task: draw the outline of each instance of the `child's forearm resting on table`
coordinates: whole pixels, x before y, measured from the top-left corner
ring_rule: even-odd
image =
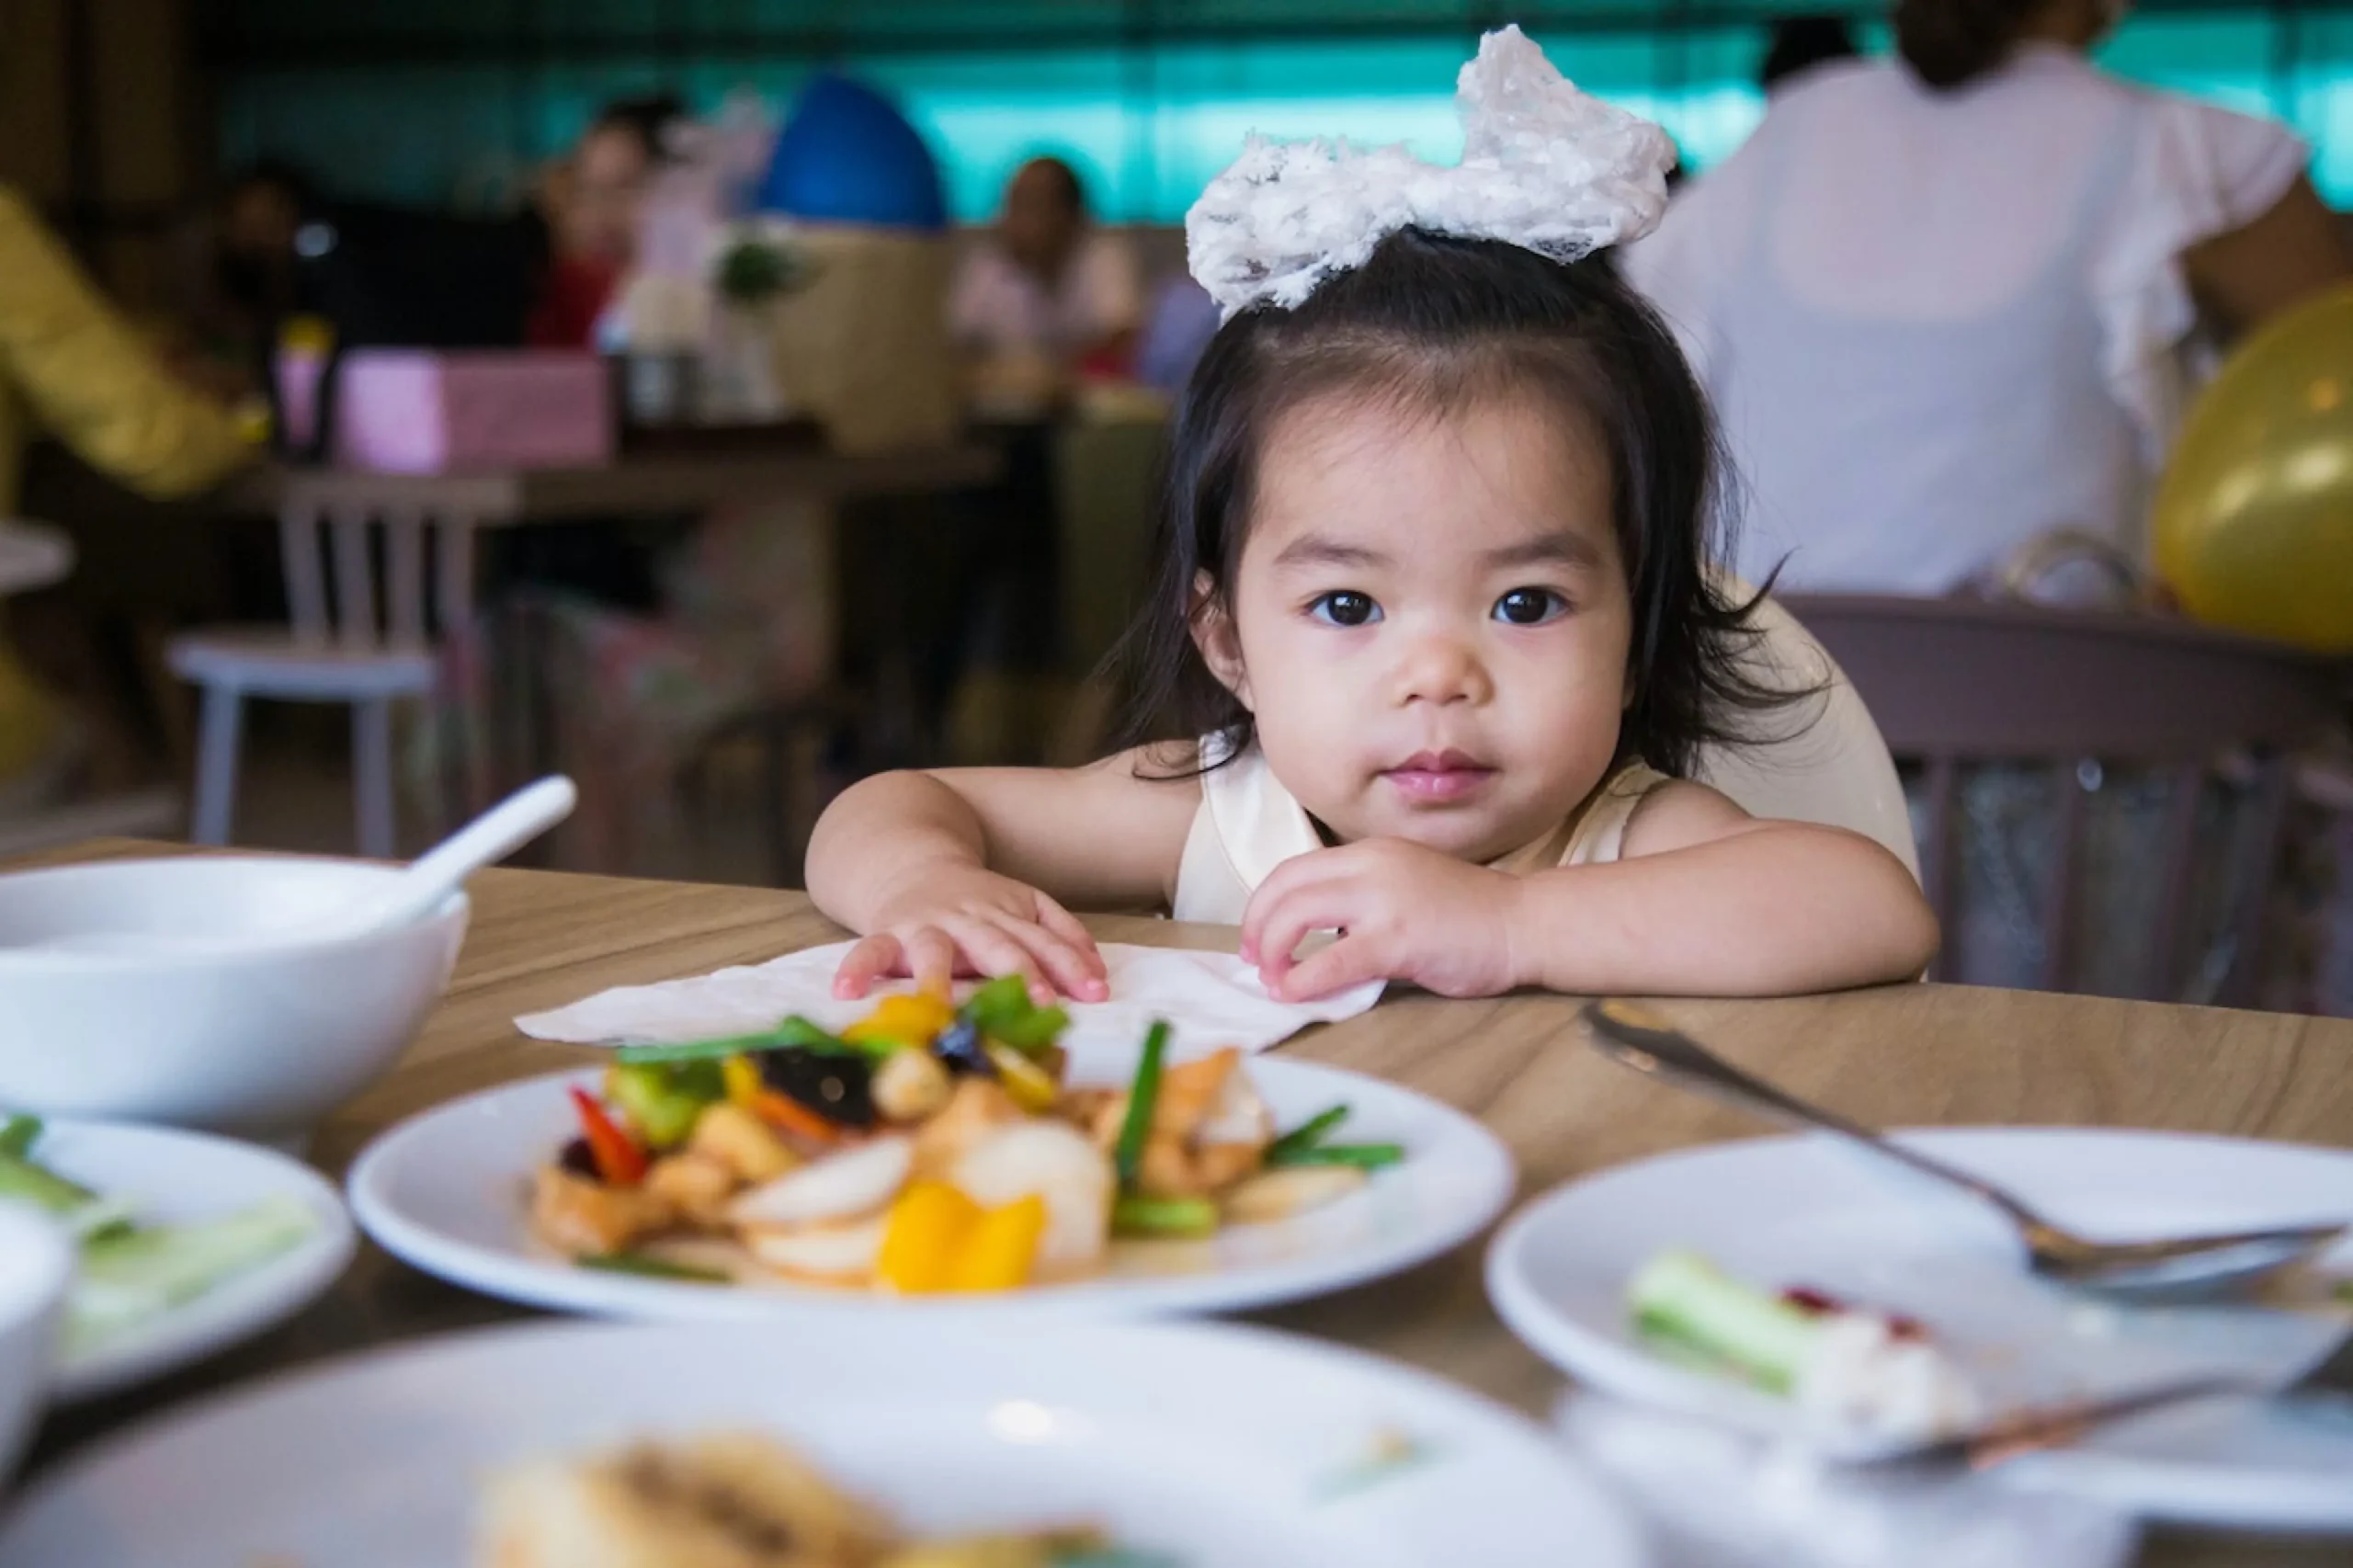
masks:
[[[860,933],[872,930],[876,915],[914,879],[946,865],[976,868],[986,864],[986,834],[979,815],[965,799],[940,780],[920,772],[894,772],[873,777],[854,785],[827,808],[812,836],[806,869],[809,894],[824,915]]]
[[[1521,878],[1518,914],[1520,983],[1565,993],[1757,995],[1833,990],[1915,978],[1938,949],[1938,921],[1907,871],[1886,849],[1859,835],[1809,824],[1760,821],[1706,843],[1609,863],[1539,871]]]

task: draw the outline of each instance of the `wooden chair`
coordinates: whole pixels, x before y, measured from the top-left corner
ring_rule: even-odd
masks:
[[[2058,991],[2077,985],[2086,798],[2109,767],[2160,768],[2168,776],[2156,899],[2135,994],[2170,1000],[2181,996],[2191,972],[2190,914],[2200,863],[2199,808],[2209,782],[2231,764],[2252,792],[2252,824],[2242,836],[2241,896],[2227,916],[2232,955],[2217,999],[2243,1003],[2260,971],[2267,884],[2278,864],[2293,776],[2290,753],[2325,732],[2346,701],[2347,665],[2155,614],[2056,609],[1999,602],[1792,595],[1782,603],[1836,658],[1866,702],[1896,757],[1922,768],[1927,809],[1921,854],[1925,886],[1950,934],[1960,916],[1955,812],[1962,772],[1975,764],[2012,764],[2049,769],[2057,783],[2053,858],[2040,913],[2042,985]]]
[[[290,623],[283,628],[215,628],[176,638],[166,651],[171,670],[203,691],[192,839],[200,844],[227,844],[233,828],[244,699],[249,696],[291,701],[347,704],[352,708],[355,808],[358,848],[367,858],[390,858],[396,849],[392,707],[396,699],[429,697],[437,683],[436,634],[452,631],[472,599],[472,519],[405,511],[379,516],[350,509],[322,511],[296,507],[281,515],[280,532]]]

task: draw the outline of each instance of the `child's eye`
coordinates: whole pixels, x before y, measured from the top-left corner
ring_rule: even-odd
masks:
[[[1563,597],[1552,590],[1539,588],[1518,588],[1506,593],[1497,600],[1492,612],[1494,617],[1509,624],[1529,626],[1544,623],[1565,612],[1568,607]]]
[[[1317,619],[1340,627],[1359,627],[1380,619],[1381,613],[1379,606],[1368,596],[1354,591],[1336,591],[1320,596],[1309,605],[1309,613]]]

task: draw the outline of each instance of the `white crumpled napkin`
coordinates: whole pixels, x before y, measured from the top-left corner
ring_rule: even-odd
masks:
[[[2014,1488],[1983,1472],[1926,1474],[1846,1469],[1711,1424],[1586,1392],[1564,1397],[1554,1420],[1565,1441],[1651,1527],[1660,1568],[2120,1568],[2131,1561],[2139,1538],[2131,1519],[2086,1501]]]
[[[1373,1006],[1384,986],[1375,981],[1309,1004],[1284,1003],[1267,994],[1255,968],[1230,953],[1105,943],[1099,948],[1108,968],[1110,999],[1100,1003],[1063,1002],[1073,1017],[1066,1045],[1134,1046],[1155,1018],[1166,1017],[1172,1025],[1169,1051],[1179,1057],[1236,1045],[1256,1052],[1313,1024],[1351,1017]],[[833,996],[832,979],[849,942],[797,951],[758,965],[735,967],[692,978],[608,990],[562,1008],[516,1018],[517,1028],[537,1039],[581,1044],[693,1040],[763,1030],[795,1012],[829,1029],[845,1027],[872,1009],[874,997],[846,1001]],[[877,986],[874,995],[913,988],[900,980]]]

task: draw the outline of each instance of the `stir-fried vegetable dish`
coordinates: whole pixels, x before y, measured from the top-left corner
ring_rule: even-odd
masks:
[[[908,1294],[1000,1290],[1084,1277],[1103,1268],[1116,1239],[1207,1238],[1227,1226],[1283,1220],[1345,1198],[1404,1153],[1396,1144],[1336,1142],[1345,1106],[1282,1131],[1233,1049],[1178,1063],[1166,1060],[1167,1026],[1154,1025],[1126,1085],[1079,1086],[1066,1081],[1063,1009],[1034,1006],[1017,977],[982,984],[961,1006],[931,994],[891,994],[837,1037],[797,1016],[764,1034],[674,1045],[622,1047],[597,1094],[573,1089],[578,1133],[536,1177],[530,1213],[538,1236],[584,1267],[715,1283],[769,1278]]]

